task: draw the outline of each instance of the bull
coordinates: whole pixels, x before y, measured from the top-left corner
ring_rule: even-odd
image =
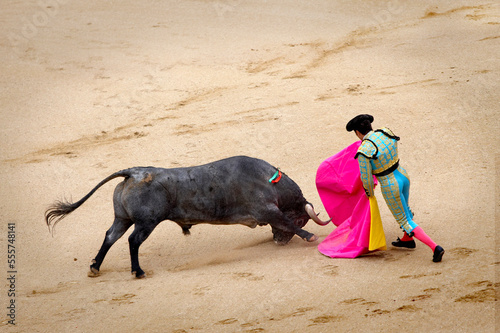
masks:
[[[95,186],[90,192],[77,202],[57,201],[46,210],[45,219],[50,232],[59,221],[82,205],[94,192],[107,182],[118,177],[126,178],[116,186],[113,197],[114,213],[114,222],[106,233],[103,244],[92,262],[89,275],[98,275],[102,263],[109,249],[131,226],[135,225],[134,230],[128,238],[132,273],[138,278],[145,277],[145,272],[140,268],[138,255],[139,248],[159,223],[165,220],[173,221],[181,227],[184,234],[189,235],[192,225],[206,223],[219,225],[240,224],[253,228],[270,224],[275,242],[280,245],[285,245],[296,235],[309,242],[316,241],[318,237],[302,228],[310,218],[322,225],[328,223],[319,219],[312,205],[305,199],[299,186],[285,174],[281,172],[279,181],[270,182],[270,177],[277,172],[277,168],[262,160],[243,156],[237,156],[198,166],[168,169],[151,167],[135,167],[119,171],[110,175]]]

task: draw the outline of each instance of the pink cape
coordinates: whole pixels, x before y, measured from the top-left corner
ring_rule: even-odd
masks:
[[[319,195],[328,214],[337,228],[318,245],[318,249],[322,254],[335,258],[354,258],[370,251],[370,224],[377,219],[376,232],[380,235],[381,226],[378,207],[374,198],[371,203],[366,195],[361,182],[358,162],[354,157],[362,141],[357,141],[320,164],[316,177],[316,184]],[[382,229],[383,245],[380,247],[385,249],[385,239]]]

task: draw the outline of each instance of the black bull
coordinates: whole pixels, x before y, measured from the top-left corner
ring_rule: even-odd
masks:
[[[74,203],[57,201],[44,213],[48,227],[53,229],[60,220],[83,204],[97,189],[112,179],[119,177],[125,178],[115,189],[113,199],[115,217],[113,225],[107,232],[103,243],[90,268],[92,274],[97,275],[107,252],[114,243],[135,223],[135,227],[129,238],[129,243],[132,271],[138,278],[146,276],[139,264],[138,255],[139,248],[159,223],[165,220],[175,221],[187,235],[192,225],[200,223],[221,224],[242,224],[253,228],[259,225],[271,225],[274,241],[282,245],[287,244],[295,234],[307,241],[317,241],[317,236],[302,229],[310,218],[321,224],[325,223],[318,219],[310,203],[306,201],[298,185],[283,173],[279,182],[270,183],[269,179],[278,170],[263,160],[242,156],[238,156],[199,166],[168,169],[149,167],[136,167],[116,172],[103,180],[79,201]]]

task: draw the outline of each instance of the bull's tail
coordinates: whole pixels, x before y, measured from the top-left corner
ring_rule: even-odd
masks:
[[[45,213],[45,218],[49,231],[53,231],[57,223],[61,220],[67,215],[74,211],[79,207],[103,185],[109,181],[115,178],[119,177],[123,177],[127,178],[131,176],[130,169],[119,171],[109,176],[103,180],[98,184],[85,196],[80,200],[74,203],[66,200],[61,201],[59,200],[55,202],[50,206],[48,208]]]

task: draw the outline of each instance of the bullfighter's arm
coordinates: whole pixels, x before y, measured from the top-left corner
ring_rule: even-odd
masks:
[[[357,157],[360,169],[360,177],[367,196],[373,196],[374,194],[374,184],[371,164],[369,159],[362,155],[359,155],[358,158]]]

